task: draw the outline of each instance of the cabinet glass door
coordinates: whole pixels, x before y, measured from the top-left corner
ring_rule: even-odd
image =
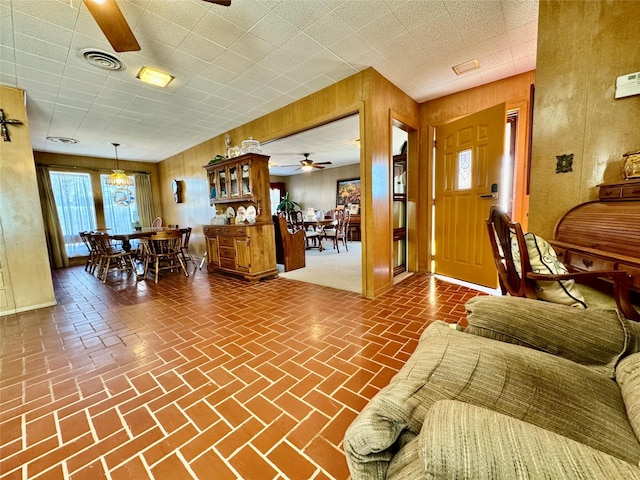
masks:
[[[241,178],[242,190],[241,195],[251,195],[252,193],[251,183],[250,176],[250,163],[246,163],[241,165]]]
[[[223,199],[228,198],[228,194],[227,179],[226,169],[222,169],[218,170],[217,174],[218,182],[218,198]]]
[[[229,167],[229,174],[230,194],[233,198],[239,195],[238,169],[236,165],[234,165]]]

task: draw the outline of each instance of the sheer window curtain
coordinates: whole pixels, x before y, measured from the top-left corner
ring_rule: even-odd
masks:
[[[48,168],[38,165],[36,168],[39,193],[45,233],[49,256],[50,264],[52,268],[61,268],[69,266],[69,260],[66,252],[64,236],[59,220]]]
[[[151,192],[151,187],[150,174],[144,173],[137,173],[135,177],[137,200],[137,204],[139,220],[142,227],[151,227],[154,216],[152,195]]]

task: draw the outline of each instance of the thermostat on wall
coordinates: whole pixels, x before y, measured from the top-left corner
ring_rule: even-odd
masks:
[[[616,87],[615,98],[619,98],[631,96],[640,94],[640,72],[633,73],[617,77],[616,83]]]

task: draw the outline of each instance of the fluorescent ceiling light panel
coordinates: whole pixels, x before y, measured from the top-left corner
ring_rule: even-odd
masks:
[[[157,86],[162,87],[166,87],[175,77],[169,74],[147,67],[143,66],[138,73],[137,77],[144,82]]]
[[[456,74],[456,75],[460,75],[467,72],[481,68],[480,67],[479,61],[475,58],[474,60],[457,65],[453,67],[452,68]]]

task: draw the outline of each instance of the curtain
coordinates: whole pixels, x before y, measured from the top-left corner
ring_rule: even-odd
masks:
[[[151,191],[151,187],[150,174],[145,173],[135,174],[136,191],[137,195],[137,204],[139,219],[142,227],[151,227],[154,218],[153,203]]]
[[[66,251],[63,232],[59,220],[48,168],[38,165],[36,168],[39,193],[45,233],[49,257],[50,264],[52,268],[60,268],[69,266],[69,260]]]

